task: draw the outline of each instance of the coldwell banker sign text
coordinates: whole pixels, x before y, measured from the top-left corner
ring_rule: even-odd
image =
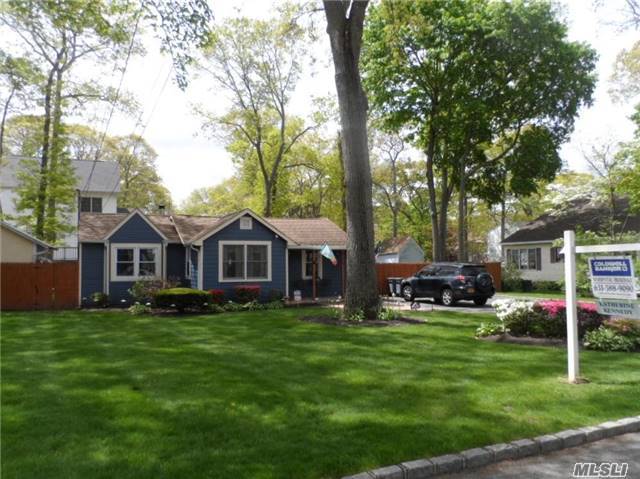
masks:
[[[597,298],[624,299],[636,299],[635,285],[635,281],[632,258],[628,257],[616,256],[618,257],[597,257],[589,258],[589,265],[593,295]]]

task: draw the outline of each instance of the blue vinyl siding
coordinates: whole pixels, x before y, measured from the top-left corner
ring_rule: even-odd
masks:
[[[203,242],[203,290],[222,289],[228,298],[233,299],[235,287],[241,285],[259,285],[261,289],[262,300],[268,299],[270,290],[278,290],[284,294],[286,287],[285,258],[286,250],[286,242],[274,232],[257,221],[253,218],[251,230],[243,230],[239,228],[239,219]],[[272,281],[218,282],[218,276],[219,242],[224,240],[233,241],[271,241],[271,252],[272,262],[271,269]]]
[[[188,285],[185,281],[185,259],[185,247],[180,244],[168,244],[166,256],[167,262],[167,279],[170,281],[176,281],[183,285]]]
[[[338,262],[337,266],[333,266],[327,258],[322,257],[322,264],[323,272],[322,279],[317,281],[317,295],[320,297],[334,297],[343,295],[342,280],[342,269],[344,260],[344,251],[340,250],[333,250]],[[301,290],[303,298],[311,298],[313,295],[313,287],[311,279],[302,279],[302,250],[289,250],[289,297],[293,299],[293,290]]]
[[[161,244],[163,239],[138,213],[129,219],[110,239],[110,244],[126,243],[131,244]],[[132,299],[128,291],[135,282],[133,281],[113,281],[109,280],[109,296],[111,304],[126,306],[132,304]]]
[[[158,243],[162,242],[162,238],[138,213],[130,218],[128,222],[126,223],[108,239],[112,243]]]
[[[91,306],[91,295],[95,292],[104,292],[104,245],[97,243],[83,243],[81,246],[81,297],[83,306]]]

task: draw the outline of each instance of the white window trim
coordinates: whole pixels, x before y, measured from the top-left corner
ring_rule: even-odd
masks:
[[[227,240],[218,242],[218,280],[220,283],[259,282],[272,282],[272,241],[259,241]],[[223,279],[223,247],[226,245],[244,245],[243,278],[231,279]],[[267,246],[267,278],[251,278],[247,277],[247,245],[263,245]]]
[[[317,250],[302,250],[302,279],[307,280],[312,279],[312,275],[306,275],[306,270],[307,254],[310,252],[316,252],[318,257],[317,270],[319,280],[323,278],[323,262],[322,257]]]
[[[162,251],[161,245],[157,243],[146,244],[140,243],[131,244],[119,243],[111,244],[111,275],[110,280],[114,282],[133,282],[146,279],[158,279],[162,277],[161,265]],[[134,249],[134,255],[133,261],[134,265],[134,276],[117,276],[117,249]],[[140,249],[155,249],[155,266],[156,276],[139,276],[139,255]]]

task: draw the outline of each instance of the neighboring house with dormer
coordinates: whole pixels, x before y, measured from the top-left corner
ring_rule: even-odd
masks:
[[[77,229],[79,212],[109,213],[117,213],[117,200],[120,189],[120,174],[118,164],[114,162],[83,160],[71,160],[77,177],[76,187],[77,211],[69,217],[69,223]],[[17,197],[18,180],[16,174],[19,170],[22,157],[16,156],[7,156],[0,168],[0,210],[4,216],[10,218],[17,215],[15,204]],[[54,259],[77,260],[77,232],[75,231],[62,238],[54,254]]]
[[[403,236],[380,242],[376,248],[376,263],[420,263],[424,262],[424,251],[411,236]]]
[[[564,257],[560,254],[561,246],[554,246],[554,242],[562,238],[565,230],[576,230],[599,232],[607,235],[608,213],[608,207],[589,198],[582,198],[573,201],[565,208],[547,213],[524,225],[501,242],[503,263],[516,265],[521,272],[523,279],[534,281],[560,281],[564,276]],[[640,232],[640,214],[630,212],[629,203],[626,199],[620,199],[616,206],[615,224],[617,232]]]

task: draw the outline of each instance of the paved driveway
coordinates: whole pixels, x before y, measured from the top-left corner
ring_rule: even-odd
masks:
[[[515,461],[506,461],[483,468],[457,474],[442,476],[448,479],[509,479],[516,478],[539,479],[566,479],[585,476],[573,476],[575,462],[600,463],[604,462],[627,463],[628,467],[626,476],[616,476],[631,479],[640,479],[640,433],[632,433],[598,441],[585,445],[548,454]],[[604,477],[615,477],[613,476],[600,476]]]
[[[492,300],[497,298],[492,298],[485,306],[477,306],[471,301],[462,301],[456,302],[455,306],[449,307],[436,304],[431,299],[418,299],[417,302],[420,306],[419,311],[426,311],[439,310],[457,312],[480,313],[490,313],[494,312],[494,308],[490,305]],[[394,309],[409,310],[411,303],[407,302],[400,298],[393,298],[387,297],[383,300],[391,305],[392,303]]]

